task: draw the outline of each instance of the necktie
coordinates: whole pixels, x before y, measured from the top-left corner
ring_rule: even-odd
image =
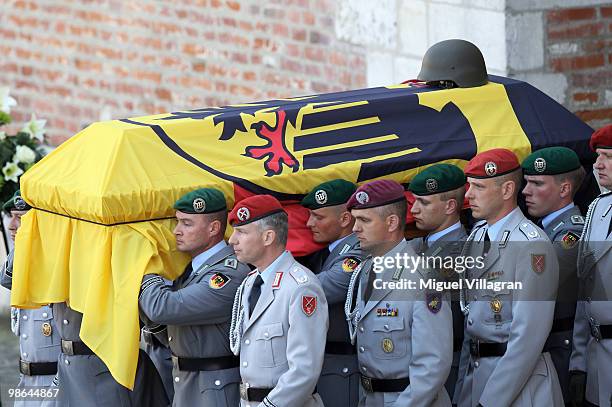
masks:
[[[369,262],[365,265],[364,272],[368,270],[367,277],[368,277],[364,292],[364,301],[367,302],[371,296],[373,291],[373,287],[374,281],[376,277],[376,273],[374,271],[371,266],[372,264],[373,263]]]
[[[261,286],[264,282],[261,276],[261,275],[258,274],[253,284],[249,297],[249,316],[253,315],[253,311],[261,293]]]
[[[611,217],[608,229],[608,236],[610,236],[610,234],[612,231],[612,217]]]
[[[187,266],[186,265],[185,270],[182,276],[181,276],[183,279],[183,281],[186,281],[190,276],[193,270],[191,261],[189,262]]]
[[[483,254],[486,256],[490,250],[491,244],[490,238],[488,232],[488,228],[485,232],[484,243],[484,247]]]
[[[427,252],[428,248],[429,248],[428,241],[427,237],[425,237],[424,236],[423,241],[421,248],[421,252],[423,253]]]

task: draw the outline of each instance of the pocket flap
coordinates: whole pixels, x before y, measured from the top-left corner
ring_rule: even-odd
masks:
[[[259,331],[256,337],[257,340],[269,340],[275,337],[283,336],[283,327],[281,321],[276,323],[268,324],[262,326]]]
[[[48,306],[44,306],[41,308],[29,311],[33,313],[32,318],[37,321],[47,321],[53,319],[53,315],[52,308]]]
[[[398,318],[394,319],[390,319],[385,321],[377,321],[376,325],[372,328],[374,332],[388,332],[402,330],[404,329],[404,322],[403,318]]]

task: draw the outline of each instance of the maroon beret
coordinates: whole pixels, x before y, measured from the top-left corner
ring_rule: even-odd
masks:
[[[491,178],[507,174],[520,168],[520,164],[518,158],[511,150],[500,148],[496,148],[479,153],[469,161],[464,170],[466,176],[474,178]]]
[[[591,137],[589,145],[590,145],[591,150],[595,151],[597,148],[610,149],[612,148],[612,124],[603,127],[594,132]]]
[[[270,195],[256,195],[244,199],[237,203],[235,205],[227,218],[231,226],[242,226],[270,215],[281,212],[285,212],[279,201],[274,197]]]
[[[381,206],[405,200],[404,189],[402,185],[395,181],[389,180],[376,180],[360,186],[350,198],[347,203],[347,207],[349,210],[354,209],[363,209]]]

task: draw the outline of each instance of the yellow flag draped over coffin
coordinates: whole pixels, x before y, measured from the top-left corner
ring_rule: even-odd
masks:
[[[515,115],[516,105],[508,98],[507,86],[529,86],[503,78],[479,88],[445,90],[409,85],[318,95],[96,123],[71,138],[29,170],[21,179],[22,196],[34,207],[22,220],[16,243],[12,304],[21,307],[36,307],[42,304],[67,301],[72,308],[84,314],[80,338],[105,362],[116,381],[131,389],[133,385],[138,351],[138,293],[143,274],[156,273],[173,280],[181,273],[189,258],[176,251],[173,234],[174,201],[193,188],[213,186],[224,191],[230,208],[241,191],[272,193],[286,201],[295,200],[322,181],[340,177],[359,183],[382,177],[407,182],[423,167],[442,160],[463,166],[476,152],[496,147],[512,148],[521,158],[530,153],[532,142],[521,126],[524,116]]]

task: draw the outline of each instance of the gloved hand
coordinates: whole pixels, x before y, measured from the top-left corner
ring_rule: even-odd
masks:
[[[569,384],[569,399],[571,404],[575,406],[582,406],[585,397],[586,383],[586,373],[582,371],[570,371]]]

